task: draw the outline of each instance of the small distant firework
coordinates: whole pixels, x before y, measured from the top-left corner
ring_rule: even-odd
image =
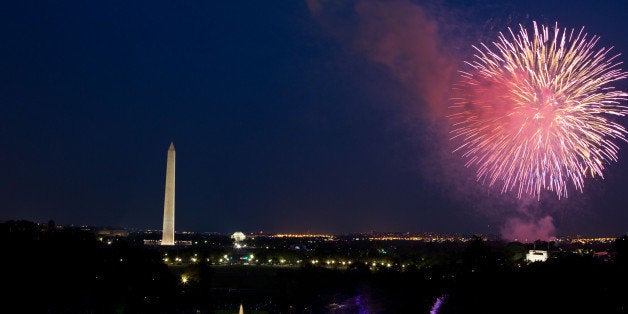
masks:
[[[500,32],[497,42],[492,43],[492,48],[482,43],[476,50],[475,58],[467,63],[469,70],[460,72],[460,80],[455,86],[449,118],[453,126],[452,139],[459,141],[456,150],[461,152],[467,167],[477,167],[476,174],[478,180],[491,186],[501,184],[501,193],[516,189],[519,198],[525,193],[539,198],[543,190],[553,191],[559,198],[568,196],[569,181],[576,190],[583,191],[585,177],[603,177],[604,166],[617,159],[619,147],[613,141],[626,140],[626,129],[610,117],[628,115],[628,107],[622,104],[628,97],[628,93],[616,90],[611,84],[628,76],[620,69],[619,54],[609,55],[612,48],[594,48],[600,37],[588,37],[583,28],[577,31],[558,28],[557,23],[553,29],[533,22],[533,36],[520,24],[518,34],[509,29],[509,38]]]

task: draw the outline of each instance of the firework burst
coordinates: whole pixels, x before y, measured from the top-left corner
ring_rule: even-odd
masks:
[[[600,37],[588,37],[583,28],[579,31],[539,26],[534,22],[532,35],[521,24],[518,34],[509,29],[509,38],[501,33],[491,47],[484,44],[474,46],[476,53],[473,60],[465,63],[470,70],[460,72],[460,82],[455,85],[449,117],[453,125],[452,138],[458,141],[457,151],[462,153],[468,167],[476,167],[477,180],[492,186],[499,184],[502,192],[516,190],[519,198],[525,193],[539,198],[543,190],[554,191],[559,198],[568,196],[568,184],[582,192],[585,178],[598,176],[603,178],[604,167],[612,161],[617,161],[618,147],[613,141],[626,140],[626,129],[610,117],[628,115],[628,108],[621,103],[628,99],[627,92],[615,90],[612,84],[628,76],[620,69],[619,54],[609,55],[612,48],[594,48]]]

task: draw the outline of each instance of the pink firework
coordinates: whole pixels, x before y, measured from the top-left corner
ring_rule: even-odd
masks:
[[[470,70],[460,72],[460,82],[455,86],[449,118],[453,125],[453,138],[460,143],[456,150],[462,153],[468,167],[476,167],[477,180],[492,186],[500,184],[502,193],[516,189],[519,198],[525,193],[539,198],[543,190],[554,191],[559,198],[568,196],[567,186],[571,184],[582,193],[585,178],[598,176],[602,178],[605,166],[612,161],[617,161],[618,147],[615,140],[626,141],[626,128],[609,118],[628,114],[628,107],[620,103],[628,99],[627,92],[615,90],[612,84],[628,76],[619,68],[621,62],[616,61],[619,54],[609,56],[610,48],[594,48],[600,38],[578,31],[540,26],[535,21],[532,35],[521,24],[518,34],[509,29],[510,38],[500,33],[497,42],[492,43],[492,48],[484,44],[477,46],[474,60],[466,63]]]

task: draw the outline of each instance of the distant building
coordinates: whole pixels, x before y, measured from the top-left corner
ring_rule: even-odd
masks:
[[[245,240],[246,236],[241,232],[236,232],[231,235],[231,239],[235,240],[234,241],[234,247],[238,249],[243,248],[241,247],[246,247],[246,244],[241,244],[241,242]]]
[[[529,250],[529,251],[526,255],[526,261],[531,262],[545,262],[548,258],[548,251],[544,250]]]
[[[241,232],[236,232],[232,234],[231,237],[235,242],[240,242],[244,240],[245,240],[246,236]]]
[[[161,245],[161,240],[153,239],[144,239],[143,242],[144,245]]]
[[[164,245],[162,241],[163,240],[151,239],[144,239],[143,242],[143,244],[148,246],[157,245]],[[192,241],[190,240],[177,240],[171,245],[176,246],[188,246],[192,245]]]
[[[127,230],[121,229],[101,229],[97,231],[97,235],[102,236],[122,237],[124,237],[128,236],[129,232]]]

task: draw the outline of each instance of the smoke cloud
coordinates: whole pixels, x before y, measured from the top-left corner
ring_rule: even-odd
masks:
[[[372,61],[384,66],[402,85],[423,100],[423,105],[417,104],[420,116],[435,119],[443,117],[447,106],[447,97],[451,78],[456,68],[440,41],[438,23],[429,17],[425,9],[408,1],[402,0],[389,1],[367,0],[358,1],[349,4],[331,0],[307,0],[306,2],[311,13],[330,34],[364,55]]]
[[[496,201],[485,194],[488,190],[477,183],[473,169],[465,168],[462,158],[452,153],[455,148],[449,138],[449,123],[447,113],[452,82],[460,62],[455,56],[454,45],[461,45],[462,38],[460,22],[446,9],[422,6],[403,0],[381,1],[377,0],[336,1],[332,0],[305,0],[311,15],[319,24],[324,34],[330,36],[344,48],[363,56],[375,64],[382,67],[413,97],[402,110],[400,117],[413,134],[412,140],[422,146],[415,165],[423,178],[430,182],[438,192],[451,198],[453,204],[462,204],[467,212],[479,211],[493,220],[489,224],[502,225],[504,212],[497,209]],[[463,45],[471,47],[471,43]]]
[[[503,238],[510,241],[516,241],[526,243],[530,243],[537,240],[548,241],[555,239],[555,233],[556,229],[553,223],[553,218],[550,216],[546,216],[537,220],[530,218],[526,219],[518,218],[511,218],[507,220],[501,232]]]

